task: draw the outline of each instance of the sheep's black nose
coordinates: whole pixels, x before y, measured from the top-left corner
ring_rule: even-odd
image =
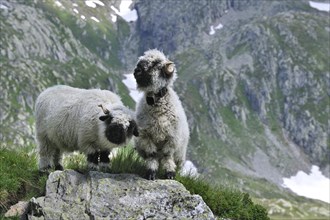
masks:
[[[108,126],[106,130],[106,136],[109,141],[115,144],[117,144],[119,145],[124,143],[126,139],[125,131],[122,124],[113,123],[109,125]]]
[[[134,77],[140,76],[142,72],[140,68],[138,67],[134,69]]]

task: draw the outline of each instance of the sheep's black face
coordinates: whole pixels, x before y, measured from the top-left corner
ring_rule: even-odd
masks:
[[[152,67],[154,67],[154,65],[148,65],[148,62],[144,60],[143,60],[139,62],[134,70],[134,76],[139,87],[146,87],[150,85],[152,85]]]
[[[105,131],[107,139],[111,142],[118,145],[122,144],[126,142],[126,132],[122,124],[112,123],[108,125],[106,131]]]
[[[159,92],[159,90],[172,84],[176,77],[175,72],[175,68],[174,63],[168,60],[163,53],[157,50],[149,50],[144,53],[144,56],[140,57],[136,66],[134,70],[134,75],[138,87],[141,91],[157,93]]]
[[[119,145],[124,144],[127,140],[132,138],[133,135],[136,136],[139,136],[137,124],[134,120],[131,120],[127,123],[129,123],[128,127],[126,122],[126,126],[120,123],[114,122],[111,120],[115,119],[110,115],[106,115],[104,116],[100,116],[99,119],[105,123],[106,123],[105,135],[108,140],[112,143]]]

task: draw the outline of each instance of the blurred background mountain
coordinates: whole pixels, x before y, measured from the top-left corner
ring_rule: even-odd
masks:
[[[166,0],[142,0],[76,1],[72,0],[46,1],[36,0],[32,1],[0,0],[0,101],[0,134],[1,146],[10,149],[27,148],[35,151],[33,106],[36,98],[43,89],[56,84],[65,84],[77,87],[109,89],[121,95],[125,104],[134,109],[135,103],[123,82],[124,74],[131,74],[138,58],[147,49],[156,48],[163,50],[176,65],[178,72],[175,88],[183,103],[192,133],[187,156],[197,167],[201,175],[214,184],[221,183],[251,193],[257,201],[268,207],[271,216],[308,218],[312,216],[329,217],[329,203],[297,196],[283,186],[283,179],[294,175],[299,171],[310,172],[313,164],[319,167],[323,175],[329,179],[330,165],[330,143],[329,139],[330,91],[330,26],[329,11],[324,11],[311,7],[314,2],[302,0]],[[325,6],[329,8],[329,1],[323,1]]]

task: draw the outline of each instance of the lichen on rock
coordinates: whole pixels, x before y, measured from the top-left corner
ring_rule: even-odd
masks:
[[[30,207],[28,219],[148,219],[170,219],[174,218],[181,219],[214,219],[214,215],[210,209],[199,195],[191,195],[182,184],[172,180],[164,180],[148,181],[136,175],[130,174],[111,174],[91,171],[86,174],[82,174],[72,170],[56,171],[50,174],[47,183],[45,197],[33,198],[30,201]]]

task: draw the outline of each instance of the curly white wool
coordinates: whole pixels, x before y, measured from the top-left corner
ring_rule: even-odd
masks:
[[[104,150],[109,151],[116,147],[125,145],[131,137],[126,137],[126,142],[118,145],[110,142],[107,138],[105,132],[107,126],[105,122],[98,118],[105,114],[98,105],[102,104],[105,108],[109,109],[114,123],[121,124],[125,130],[130,126],[130,122],[134,119],[134,113],[124,106],[119,96],[107,90],[93,89],[80,89],[62,85],[58,85],[47,89],[40,94],[36,101],[35,109],[36,125],[36,139],[38,144],[39,156],[39,169],[42,170],[60,165],[61,156],[63,152],[72,152],[78,150],[87,155]]]
[[[147,174],[147,178],[154,179],[154,174],[161,164],[165,170],[167,178],[173,178],[177,166],[181,167],[186,159],[186,152],[189,139],[189,129],[186,116],[180,100],[178,96],[172,87],[177,75],[173,62],[169,61],[162,52],[154,49],[146,52],[139,59],[134,73],[136,79],[145,76],[136,76],[143,72],[151,82],[145,86],[141,86],[137,80],[138,89],[144,92],[144,96],[139,102],[136,109],[136,118],[140,135],[135,140],[135,147],[141,156],[145,158],[146,164],[151,176]],[[152,105],[146,101],[151,92],[155,94],[163,88],[167,88],[164,96],[156,99],[156,103]],[[170,63],[170,70],[171,74],[168,76],[164,76],[164,67]],[[140,66],[146,64],[145,68]]]

